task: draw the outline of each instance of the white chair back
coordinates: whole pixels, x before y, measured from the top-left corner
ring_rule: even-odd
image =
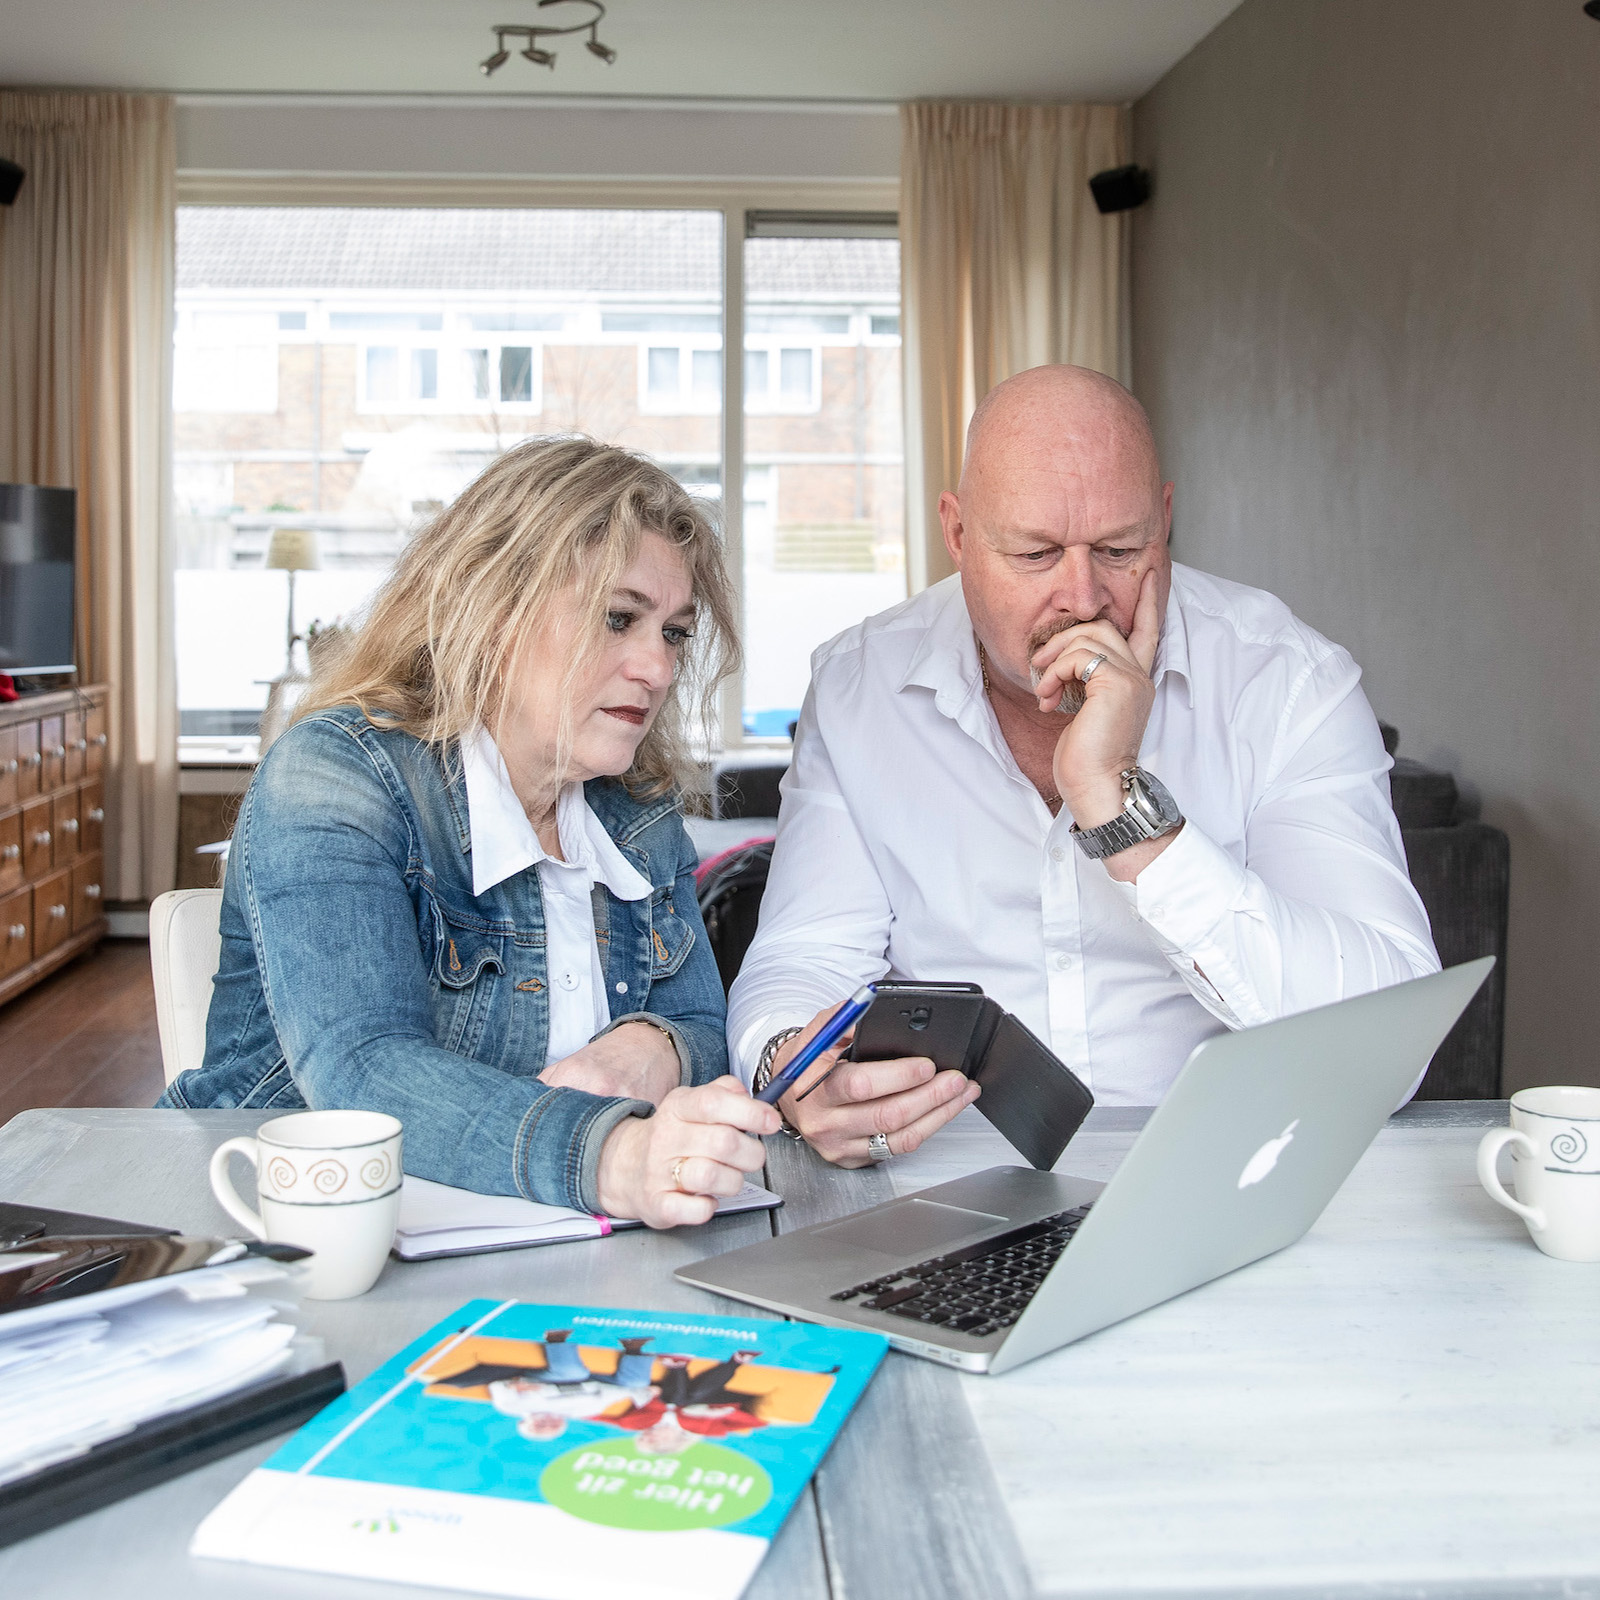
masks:
[[[170,1084],[179,1073],[203,1064],[206,1024],[212,992],[212,980],[220,964],[220,913],[222,897],[221,889],[188,889],[161,893],[152,901],[149,916],[151,961],[165,1081]]]

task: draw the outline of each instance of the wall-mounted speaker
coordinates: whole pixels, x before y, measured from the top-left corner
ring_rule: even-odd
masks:
[[[0,158],[0,205],[9,206],[15,202],[25,176],[25,168],[5,158]]]
[[[1131,164],[1094,174],[1088,182],[1099,212],[1109,214],[1134,209],[1149,199],[1151,194],[1151,175],[1146,169]]]

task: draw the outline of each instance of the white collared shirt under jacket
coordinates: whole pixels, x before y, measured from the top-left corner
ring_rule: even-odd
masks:
[[[756,937],[730,996],[730,1053],[747,1081],[767,1038],[880,977],[976,982],[1049,1044],[1104,1104],[1157,1104],[1198,1042],[1224,1028],[1251,1026],[1439,970],[1426,913],[1410,882],[1388,788],[1389,761],[1352,656],[1296,619],[1274,596],[1176,565],[1153,675],[1157,689],[1139,760],[1172,790],[1187,825],[1132,886],[1118,883],[1072,841],[1066,807],[1055,819],[1012,757],[987,697],[958,576],[842,633],[817,651],[783,794],[775,852]]]
[[[600,883],[620,900],[636,901],[652,894],[651,886],[623,856],[586,801],[581,783],[573,782],[562,788],[557,800],[557,825],[564,861],[546,853],[513,788],[502,755],[489,733],[482,728],[461,743],[470,828],[474,896],[519,873],[536,866],[543,901],[549,986],[549,1025],[546,1066],[562,1060],[584,1046],[611,1024],[593,918],[592,891]]]

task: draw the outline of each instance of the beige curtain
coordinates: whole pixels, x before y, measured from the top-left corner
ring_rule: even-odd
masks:
[[[78,490],[78,659],[82,681],[110,684],[106,777],[105,880],[108,900],[141,901],[173,885],[177,842],[176,710],[168,485],[175,158],[173,103],[169,96],[0,92],[0,152],[27,169],[18,201],[0,214],[0,478]]]
[[[990,103],[914,103],[902,107],[900,219],[904,345],[908,569],[913,592],[951,572],[937,516],[939,495],[959,480],[965,429],[978,400],[1000,381],[1027,368],[1051,362],[1080,363],[1126,381],[1124,314],[1125,220],[1097,212],[1087,186],[1088,176],[1128,160],[1128,113],[1116,106],[1018,106]]]

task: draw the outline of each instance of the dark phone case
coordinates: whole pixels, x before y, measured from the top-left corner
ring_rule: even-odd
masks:
[[[855,1060],[891,1059],[911,1055],[928,1056],[940,1070],[959,1069],[981,1085],[978,1106],[995,1128],[1039,1171],[1052,1168],[1094,1104],[1092,1093],[1033,1033],[975,985],[882,984],[872,1007],[858,1024],[850,1055]]]

